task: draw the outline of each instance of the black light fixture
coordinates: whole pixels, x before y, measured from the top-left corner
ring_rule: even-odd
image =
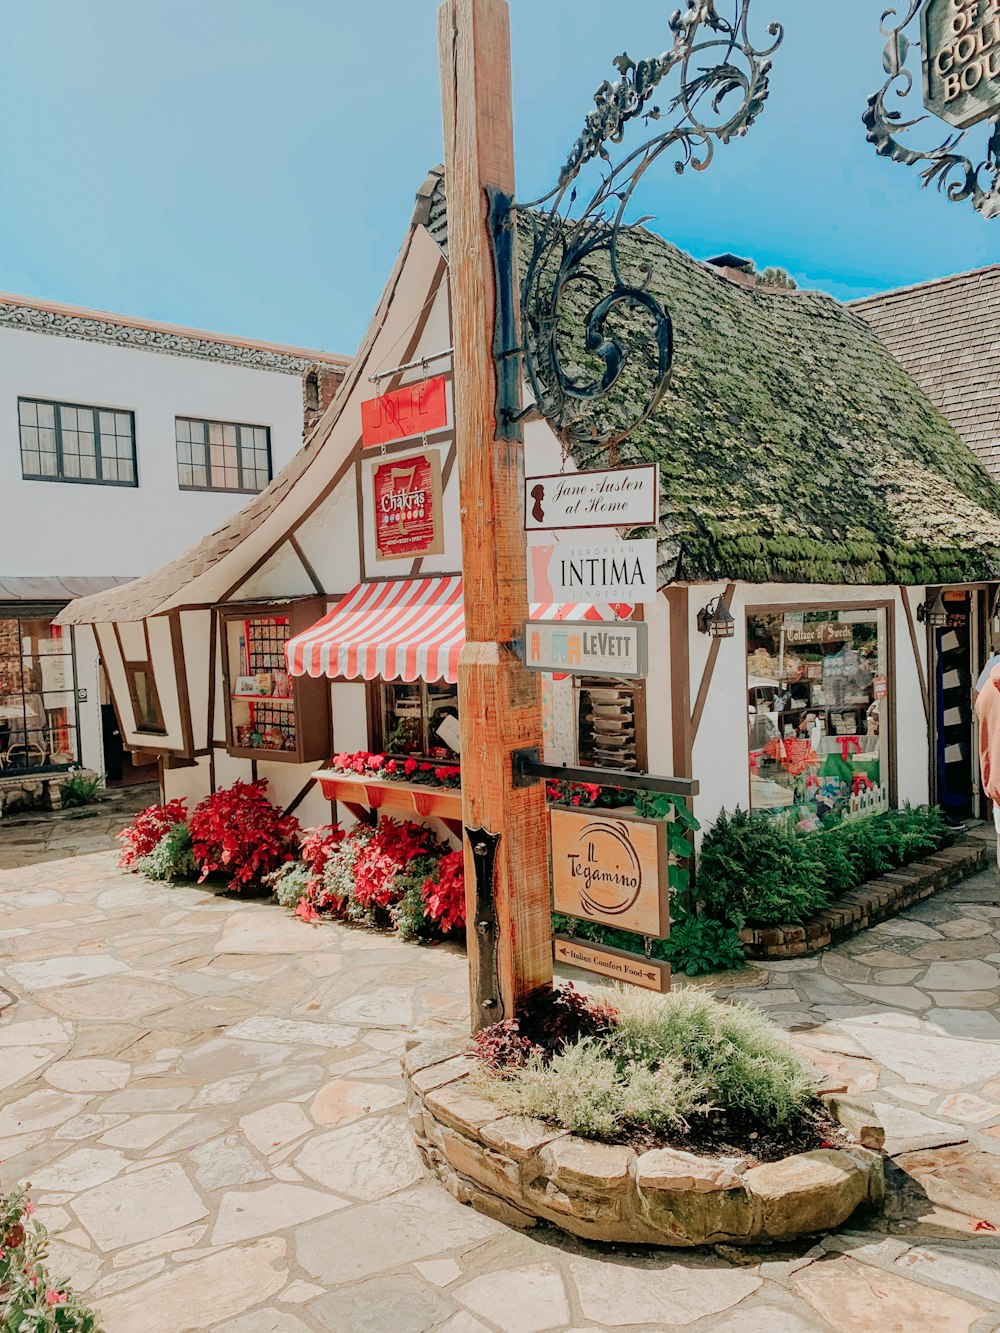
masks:
[[[699,632],[717,639],[732,638],[735,633],[735,620],[728,607],[723,601],[723,596],[719,595],[697,614],[697,624]]]
[[[919,621],[926,624],[930,629],[938,629],[947,627],[949,616],[940,588],[933,599],[921,603],[917,609],[917,616]]]

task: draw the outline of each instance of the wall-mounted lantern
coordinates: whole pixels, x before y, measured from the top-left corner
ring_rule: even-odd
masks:
[[[938,629],[946,627],[948,623],[949,615],[940,590],[939,589],[934,598],[921,603],[917,609],[917,616],[919,621],[926,624],[930,629]]]
[[[734,637],[736,622],[721,594],[699,612],[697,618],[698,631],[716,639],[726,639]]]

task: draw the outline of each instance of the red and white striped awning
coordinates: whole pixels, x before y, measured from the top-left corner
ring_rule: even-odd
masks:
[[[314,626],[288,641],[286,648],[287,665],[292,675],[395,680],[457,681],[458,656],[465,639],[464,606],[460,576],[360,584]]]
[[[290,674],[352,679],[416,680],[456,682],[459,654],[465,641],[464,603],[460,576],[361,583],[317,624],[289,640],[285,650]],[[531,619],[600,620],[630,617],[633,607],[624,605],[562,604],[532,604]]]

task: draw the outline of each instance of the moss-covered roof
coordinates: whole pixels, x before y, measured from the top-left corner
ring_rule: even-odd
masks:
[[[622,258],[652,265],[651,287],[672,315],[676,348],[670,387],[654,415],[619,447],[620,461],[656,461],[661,465],[661,565],[666,579],[917,585],[981,580],[1000,577],[1000,486],[864,322],[824,294],[741,287],[648,232],[622,241]],[[579,465],[600,466],[601,455],[578,446],[573,453]],[[638,399],[637,375],[623,377]],[[588,304],[581,288],[578,300],[582,317]]]
[[[831,298],[817,293],[740,286],[645,229],[621,239],[620,256],[625,274],[650,266],[650,288],[673,316],[675,353],[670,387],[653,416],[617,448],[619,462],[656,461],[661,467],[661,581],[739,580],[753,582],[920,585],[1000,578],[1000,490],[980,462],[863,320]],[[561,327],[582,326],[591,305],[611,288],[580,285],[564,304]],[[634,364],[622,375],[623,414],[644,401],[640,365]],[[607,451],[573,445],[573,460],[580,466],[606,466]],[[439,181],[432,221],[444,210]],[[641,314],[615,315],[643,323]]]

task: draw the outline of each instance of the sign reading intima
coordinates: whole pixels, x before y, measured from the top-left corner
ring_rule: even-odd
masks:
[[[1000,0],[926,0],[921,16],[924,87],[924,101],[927,109],[959,129],[966,129],[1000,111]]]

